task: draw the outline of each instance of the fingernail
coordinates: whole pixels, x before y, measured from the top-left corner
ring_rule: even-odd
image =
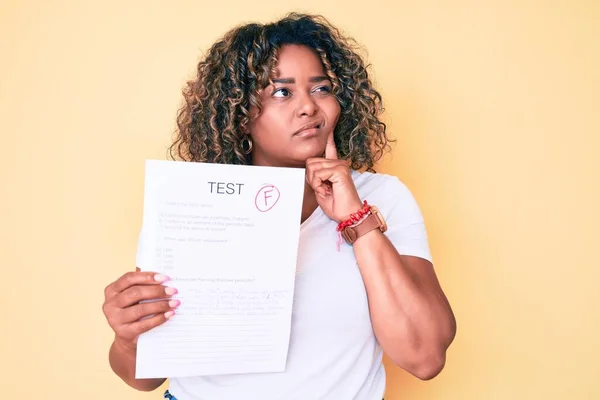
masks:
[[[172,295],[177,293],[177,289],[176,289],[172,287],[166,287],[165,292],[168,295]]]
[[[169,311],[164,314],[164,315],[166,319],[168,319],[172,317],[175,313],[174,311]]]
[[[163,282],[168,280],[169,278],[166,276],[161,274],[157,274],[154,276],[154,280],[159,282]]]
[[[174,308],[180,305],[181,304],[180,300],[172,300],[168,302],[168,304],[170,308]]]
[[[323,198],[326,198],[327,196],[319,192],[317,192],[318,195]]]

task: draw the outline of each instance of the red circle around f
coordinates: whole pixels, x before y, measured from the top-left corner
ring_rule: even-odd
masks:
[[[280,192],[274,185],[268,184],[262,187],[259,190],[255,198],[255,205],[258,210],[262,212],[266,212],[273,208],[278,201],[280,197]]]

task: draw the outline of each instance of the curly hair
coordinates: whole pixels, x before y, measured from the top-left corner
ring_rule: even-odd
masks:
[[[386,136],[386,124],[379,119],[383,109],[381,95],[372,85],[364,62],[357,52],[358,46],[354,40],[345,37],[323,17],[290,12],[285,18],[270,24],[251,23],[232,29],[213,45],[198,65],[195,79],[188,81],[183,90],[184,103],[177,113],[177,126],[175,139],[168,150],[171,158],[187,161],[229,164],[252,164],[251,154],[246,154],[242,145],[247,126],[251,118],[250,109],[252,105],[260,112],[259,91],[270,85],[276,69],[278,49],[287,44],[304,45],[313,49],[320,57],[333,88],[332,92],[341,106],[341,113],[334,132],[334,138],[339,157],[349,162],[351,168],[371,170],[387,149],[392,140]]]

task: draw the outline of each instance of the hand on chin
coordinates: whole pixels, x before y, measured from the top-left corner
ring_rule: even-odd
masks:
[[[306,161],[306,181],[315,192],[317,201],[319,205],[325,214],[334,221],[339,222],[347,218],[352,214],[360,210],[363,205],[356,189],[348,163],[344,160],[338,160],[337,151],[333,138],[331,134],[324,152],[317,153],[318,156],[308,158]]]

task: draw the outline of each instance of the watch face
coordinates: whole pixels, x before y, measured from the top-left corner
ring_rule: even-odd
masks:
[[[385,232],[387,229],[387,225],[384,218],[383,217],[380,212],[376,207],[372,206],[372,213],[377,219],[379,223],[380,227],[379,227],[382,232]]]

